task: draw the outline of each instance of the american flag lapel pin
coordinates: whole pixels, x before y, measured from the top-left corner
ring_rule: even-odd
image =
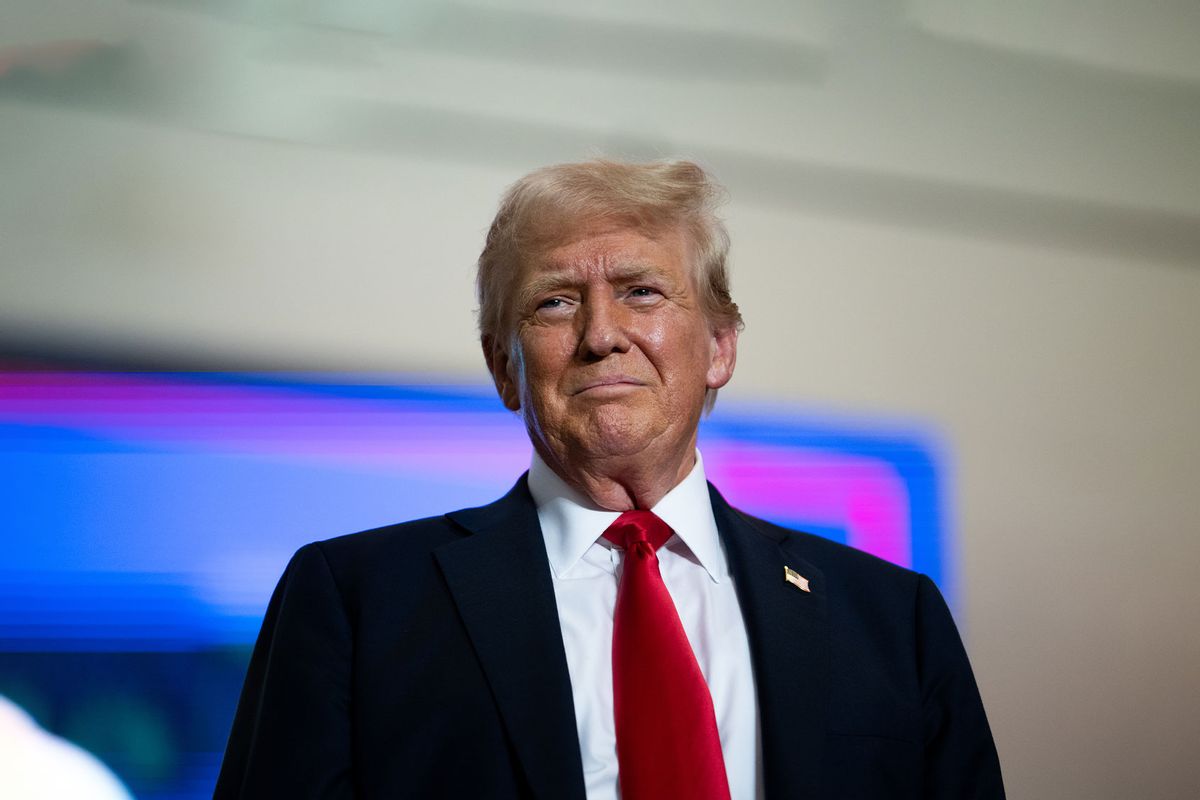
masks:
[[[809,580],[786,565],[784,575],[786,582],[791,584],[804,592],[811,592]]]

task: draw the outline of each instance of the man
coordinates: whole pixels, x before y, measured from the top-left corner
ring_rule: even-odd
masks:
[[[532,468],[503,499],[486,506],[305,546],[292,559],[271,601],[243,691],[217,790],[217,798],[302,797],[641,798],[1002,798],[997,757],[970,668],[947,608],[929,579],[826,540],[783,529],[733,510],[705,480],[696,442],[699,417],[733,375],[741,318],[728,290],[725,231],[713,213],[718,191],[697,166],[682,161],[641,165],[597,161],[540,169],[513,185],[500,207],[479,262],[480,325],[485,359],[504,404],[523,416],[534,450]]]

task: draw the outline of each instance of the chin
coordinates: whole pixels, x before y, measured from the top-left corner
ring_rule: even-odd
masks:
[[[644,410],[616,404],[611,404],[594,409],[587,415],[588,419],[580,440],[587,443],[586,449],[594,454],[612,457],[635,455],[642,452],[666,430],[667,426],[654,415],[647,414]]]

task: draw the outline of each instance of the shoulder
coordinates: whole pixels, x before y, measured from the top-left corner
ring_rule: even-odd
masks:
[[[305,547],[318,551],[333,565],[343,567],[355,564],[370,565],[388,561],[396,557],[409,557],[433,551],[440,546],[462,537],[466,532],[452,521],[447,514],[392,524],[358,532],[342,535],[311,543]]]
[[[437,572],[436,553],[463,540],[478,535],[487,535],[491,526],[528,528],[530,535],[538,535],[536,511],[523,476],[504,497],[483,506],[460,509],[441,515],[392,524],[310,543],[298,550],[289,566],[289,572],[316,571],[326,573],[346,596],[377,587],[413,585],[429,581]]]
[[[828,578],[836,578],[845,583],[846,587],[865,590],[870,586],[885,590],[911,592],[917,590],[919,583],[930,580],[920,573],[861,550],[814,534],[775,526],[784,532],[784,548],[804,555],[808,559],[821,565]]]
[[[824,576],[831,591],[837,590],[879,592],[917,592],[919,583],[930,580],[921,574],[850,546],[811,533],[782,526],[752,515],[731,506],[714,490],[713,495],[714,511],[718,520],[732,535],[760,538],[773,542],[787,558],[805,562]]]
[[[949,617],[949,612],[934,582],[925,575],[824,537],[778,525],[733,508],[714,492],[714,512],[725,537],[757,543],[747,548],[728,540],[727,545],[743,554],[771,551],[786,565],[810,579],[814,592],[826,606],[830,621],[849,632],[860,631],[866,634],[886,630],[889,636],[916,637],[924,614]]]

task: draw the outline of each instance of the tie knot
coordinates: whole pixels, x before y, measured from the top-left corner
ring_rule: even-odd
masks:
[[[647,510],[633,510],[622,513],[603,533],[603,537],[628,551],[638,542],[648,542],[656,552],[671,536],[674,532],[664,521],[652,512]]]

